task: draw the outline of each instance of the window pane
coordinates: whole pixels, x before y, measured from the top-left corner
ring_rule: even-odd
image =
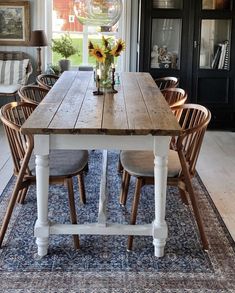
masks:
[[[78,49],[78,53],[75,54],[68,58],[71,62],[74,65],[78,65],[82,63],[83,42],[83,33],[76,33],[70,32],[69,34],[72,40],[72,45],[73,43],[74,47]],[[59,60],[63,59],[61,55],[57,53],[53,52],[52,51],[52,56],[53,64],[57,64]],[[60,39],[63,34],[64,36],[64,32],[54,32],[52,33],[52,37],[55,41],[56,40]]]
[[[101,46],[102,44],[102,38],[101,34],[97,35],[99,34],[89,34],[88,36],[88,40],[92,42],[93,45],[97,45]],[[89,64],[94,66],[95,64],[96,66],[96,61],[94,57],[90,56],[88,58],[88,62]],[[107,35],[106,33],[105,37],[107,38],[108,37],[114,41],[115,40],[115,36],[111,35]],[[117,59],[116,61],[114,57],[114,63],[116,63]]]
[[[83,31],[83,27],[78,21],[75,15],[73,8],[73,0],[69,0],[65,1],[61,0],[53,0],[53,15],[52,19],[53,31],[72,31],[81,32]]]
[[[200,58],[200,68],[224,69],[228,70],[229,68],[230,45],[231,35],[231,21],[223,19],[217,20],[213,20],[205,19],[207,20],[202,20],[201,35]]]
[[[183,4],[183,0],[153,0],[153,8],[166,9],[182,9],[183,5],[181,4]]]
[[[202,9],[212,9],[221,10],[221,9],[223,10],[230,9],[231,5],[231,1],[229,0],[203,0],[202,3]]]
[[[152,24],[152,41],[151,64],[151,68],[172,68],[179,69],[181,36],[181,19],[153,19]]]
[[[112,27],[99,27],[95,26],[87,27],[80,24],[75,15],[74,10],[74,0],[66,0],[68,1],[60,0],[53,0],[53,6],[52,29],[52,39],[58,39],[67,32],[72,39],[73,45],[79,50],[79,54],[75,54],[68,58],[71,62],[73,66],[77,66],[81,64],[95,64],[95,60],[89,56],[88,51],[88,40],[91,39],[96,43],[98,39],[101,40],[101,34],[110,36],[111,37],[115,37],[118,32],[118,23]],[[56,53],[52,52],[52,56],[53,64],[57,64],[60,59],[62,59],[61,55]]]

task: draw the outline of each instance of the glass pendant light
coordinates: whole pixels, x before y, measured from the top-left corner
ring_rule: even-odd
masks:
[[[122,0],[74,0],[74,10],[75,14],[81,24],[85,25],[104,26],[113,26],[119,19],[121,15],[122,11]]]

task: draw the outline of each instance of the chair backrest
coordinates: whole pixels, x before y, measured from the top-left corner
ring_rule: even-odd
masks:
[[[22,101],[30,103],[37,105],[40,103],[47,94],[49,90],[43,87],[42,87],[35,85],[26,85],[28,86],[23,86],[19,89],[18,94],[21,100]]]
[[[187,99],[187,95],[185,91],[186,90],[184,90],[180,88],[166,88],[161,91],[163,95],[168,103],[170,107],[173,107],[181,105],[185,103]]]
[[[78,66],[78,71],[93,71],[93,66],[89,66],[82,65]]]
[[[38,85],[47,89],[51,89],[55,83],[59,78],[59,76],[52,74],[42,74],[37,76],[37,81]]]
[[[197,161],[206,129],[211,118],[211,114],[209,110],[203,106],[196,104],[186,104],[173,108],[172,109],[180,124],[183,130],[183,132],[178,138],[176,142],[176,151],[182,151],[185,157],[188,167],[189,171],[192,176],[195,174],[195,170]]]
[[[155,81],[160,90],[167,88],[175,88],[179,85],[179,81],[178,78],[174,77],[161,77],[163,78],[159,78],[155,79]]]
[[[19,172],[22,164],[26,156],[30,159],[34,145],[33,136],[29,134],[25,135],[21,134],[20,129],[23,124],[30,115],[34,110],[36,106],[30,103],[18,102],[13,102],[3,106],[0,111],[0,118],[4,126],[7,137],[9,144],[14,165],[14,173],[17,175]],[[29,168],[25,172],[30,175]]]

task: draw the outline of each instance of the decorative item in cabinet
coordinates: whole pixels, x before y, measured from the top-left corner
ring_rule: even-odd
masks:
[[[154,45],[153,47],[153,51],[151,53],[151,68],[177,68],[177,55],[174,53],[168,52],[167,48],[166,46],[158,47],[158,45]]]
[[[152,41],[151,64],[151,68],[179,69],[178,59],[179,59],[181,39],[181,19],[164,19],[158,18],[160,19],[153,19],[152,24]]]
[[[224,69],[228,70],[229,68],[229,41],[227,40],[222,43],[218,43],[216,47],[216,49],[212,63],[211,67],[214,69]]]

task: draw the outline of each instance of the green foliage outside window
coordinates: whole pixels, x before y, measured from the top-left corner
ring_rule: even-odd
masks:
[[[78,52],[82,52],[83,48],[83,38],[69,37],[71,38],[73,47],[78,48]],[[82,64],[82,54],[77,54],[70,56],[68,59],[71,61],[72,65],[77,66],[81,64]],[[61,61],[61,55],[58,53],[53,51],[53,64],[57,64],[60,59]],[[96,61],[90,55],[88,58],[88,63],[91,65],[95,65],[96,63]],[[97,38],[92,38],[88,40],[90,40],[94,42],[101,43],[101,40],[97,40]],[[54,41],[60,40],[60,38],[54,38]]]
[[[67,59],[73,55],[74,55],[77,53],[79,53],[78,49],[73,43],[73,41],[69,34],[64,34],[66,35],[62,35],[61,38],[57,39],[52,39],[52,51],[59,54],[61,56],[66,59]]]

